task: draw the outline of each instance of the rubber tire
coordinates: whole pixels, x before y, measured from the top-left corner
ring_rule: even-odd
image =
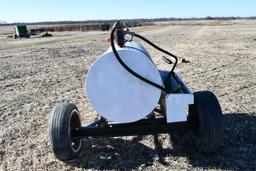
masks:
[[[216,97],[212,92],[208,91],[202,91],[198,92],[194,92],[194,98],[193,113],[189,113],[192,115],[191,119],[194,125],[196,121],[198,125],[198,129],[196,134],[198,139],[197,139],[196,143],[198,150],[202,153],[212,153],[216,152],[219,148],[221,144],[223,135],[223,129],[222,112],[221,107]]]
[[[53,108],[49,121],[49,138],[50,144],[55,156],[60,160],[64,161],[65,160],[71,160],[75,158],[80,152],[81,148],[81,139],[72,139],[71,132],[72,129],[78,129],[81,127],[81,123],[78,109],[77,108],[74,104],[68,103],[59,103]],[[73,147],[72,142],[74,142],[74,146]]]

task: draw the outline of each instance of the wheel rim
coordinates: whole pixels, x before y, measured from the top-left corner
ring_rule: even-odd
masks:
[[[81,146],[81,140],[79,137],[75,138],[77,137],[72,137],[72,136],[71,132],[75,130],[78,130],[81,126],[80,118],[77,110],[73,110],[71,114],[69,126],[70,145],[72,149],[74,152],[78,152],[80,150]]]

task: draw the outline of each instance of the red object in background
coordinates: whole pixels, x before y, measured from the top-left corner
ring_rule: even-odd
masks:
[[[106,37],[106,40],[109,44],[111,40],[111,39],[109,36],[107,39]],[[115,40],[115,36],[114,34],[114,38]]]

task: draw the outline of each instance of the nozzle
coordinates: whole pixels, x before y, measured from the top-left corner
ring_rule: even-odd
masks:
[[[125,27],[123,23],[119,21],[116,21],[113,27],[114,28],[116,29],[115,34],[115,40],[117,44],[121,47],[123,47],[125,43],[125,33],[124,29]]]

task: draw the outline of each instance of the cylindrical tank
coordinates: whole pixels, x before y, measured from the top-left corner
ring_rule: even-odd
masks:
[[[110,121],[123,123],[132,122],[142,119],[152,112],[159,101],[161,93],[161,90],[150,85],[137,78],[124,69],[120,63],[117,60],[111,48],[110,48],[93,63],[88,72],[86,79],[86,93],[89,101],[97,112],[106,119]],[[154,64],[145,48],[141,45],[135,42],[126,42],[123,48],[116,47],[118,53],[124,62],[134,71],[144,77],[160,85],[163,85],[161,77],[158,70]]]

